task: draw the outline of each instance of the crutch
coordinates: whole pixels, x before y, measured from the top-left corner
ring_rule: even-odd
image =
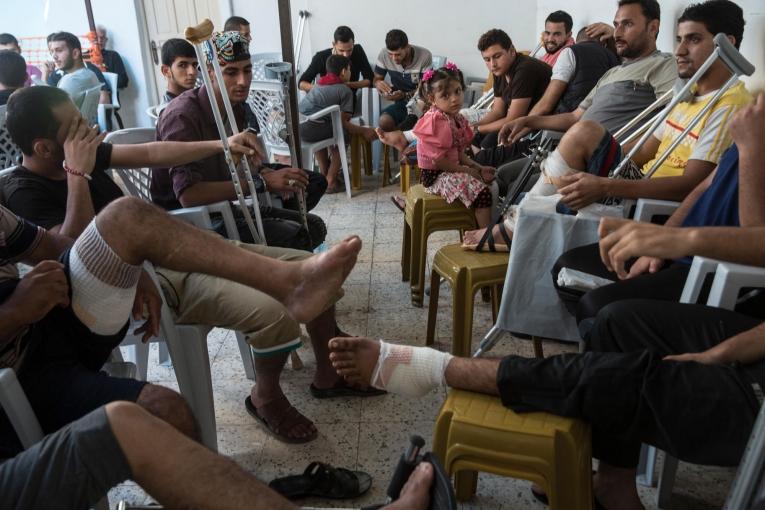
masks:
[[[246,223],[255,242],[267,244],[262,222],[257,194],[247,158],[243,157],[242,162],[251,197],[257,225],[254,223],[243,192],[241,181],[228,142],[228,138],[219,107],[215,98],[214,90],[208,72],[200,72],[201,76],[208,91],[208,95],[218,131],[223,145],[225,158],[230,171],[237,198]],[[195,27],[186,27],[184,34],[186,39],[194,46],[199,62],[206,62],[204,49],[205,43],[210,50],[211,62],[220,90],[232,135],[238,134],[239,132],[228,95],[224,83],[214,44],[210,40],[214,26],[210,19],[206,19]]]
[[[754,66],[744,58],[730,42],[725,34],[719,33],[714,37],[715,49],[695,74],[688,80],[679,93],[675,95],[667,107],[652,122],[650,126],[626,157],[619,163],[612,176],[617,177],[631,159],[654,132],[666,119],[676,105],[685,100],[692,87],[719,58],[733,74],[730,78],[714,95],[692,120],[683,131],[656,160],[650,169],[642,178],[649,178],[654,174],[669,155],[676,148],[707,112],[711,110],[726,91],[736,83],[741,75],[750,76],[755,70]]]
[[[299,23],[297,40],[295,45],[296,51],[295,62],[297,67],[300,61],[301,50],[305,25],[307,19],[311,13],[305,10],[300,10],[299,13],[300,20]]]

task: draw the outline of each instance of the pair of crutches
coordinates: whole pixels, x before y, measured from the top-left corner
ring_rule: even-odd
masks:
[[[736,84],[742,75],[750,76],[755,70],[754,66],[742,56],[738,50],[732,45],[726,35],[719,32],[714,38],[715,49],[694,75],[679,90],[675,91],[683,82],[678,83],[675,88],[660,98],[614,136],[618,139],[643,119],[671,95],[672,99],[662,112],[646,123],[639,129],[620,143],[625,144],[629,143],[642,133],[642,136],[613,172],[612,177],[618,177],[629,161],[667,118],[671,112],[680,102],[687,101],[692,98],[691,89],[715,62],[719,59],[726,65],[732,74],[725,84],[718,90],[687,126],[658,157],[643,178],[647,179],[653,176],[667,158],[706,114],[713,108],[726,91]]]
[[[239,205],[248,228],[255,242],[266,245],[267,243],[262,221],[257,194],[247,156],[240,159],[252,202],[255,218],[254,222],[243,191],[242,181],[237,170],[237,165],[234,159],[228,143],[228,134],[224,125],[220,109],[215,97],[210,77],[206,71],[200,73],[207,90],[217,129],[223,146],[224,156],[229,169]],[[237,135],[239,131],[228,94],[225,87],[215,45],[210,40],[214,28],[213,24],[208,18],[195,27],[185,28],[184,36],[194,47],[199,63],[206,62],[205,51],[205,45],[208,48],[212,67],[219,87],[227,118],[227,123],[232,135]]]

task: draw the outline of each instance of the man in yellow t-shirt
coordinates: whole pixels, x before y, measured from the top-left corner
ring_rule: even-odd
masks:
[[[553,176],[564,175],[555,180],[563,203],[572,209],[578,210],[596,201],[612,197],[625,198],[648,198],[681,201],[715,168],[722,153],[732,143],[726,125],[737,110],[751,101],[751,96],[740,80],[732,86],[699,121],[684,139],[669,155],[650,179],[633,179],[649,171],[654,163],[720,89],[731,77],[730,71],[719,58],[696,83],[692,100],[676,105],[666,120],[641,147],[626,166],[621,176],[631,175],[632,179],[614,179],[609,176],[632,146],[620,147],[611,134],[595,121],[580,121],[565,134],[557,150],[548,158],[546,172]],[[714,34],[724,32],[737,49],[742,39],[744,22],[742,9],[730,1],[709,1],[686,8],[678,21],[676,56],[679,78],[691,78],[714,50]],[[719,9],[725,9],[727,16],[721,16]],[[552,168],[557,165],[566,168]]]

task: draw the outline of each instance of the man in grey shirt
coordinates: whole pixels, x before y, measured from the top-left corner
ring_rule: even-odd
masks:
[[[79,39],[73,34],[66,32],[58,32],[51,37],[49,43],[49,49],[57,68],[62,69],[65,73],[56,86],[66,91],[70,96],[77,107],[81,107],[87,90],[101,85],[96,75],[85,66],[82,57],[82,49]]]

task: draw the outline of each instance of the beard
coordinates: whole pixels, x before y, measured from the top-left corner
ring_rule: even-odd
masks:
[[[548,54],[554,54],[564,46],[565,42],[559,45],[556,44],[552,42],[544,44],[545,49]]]

